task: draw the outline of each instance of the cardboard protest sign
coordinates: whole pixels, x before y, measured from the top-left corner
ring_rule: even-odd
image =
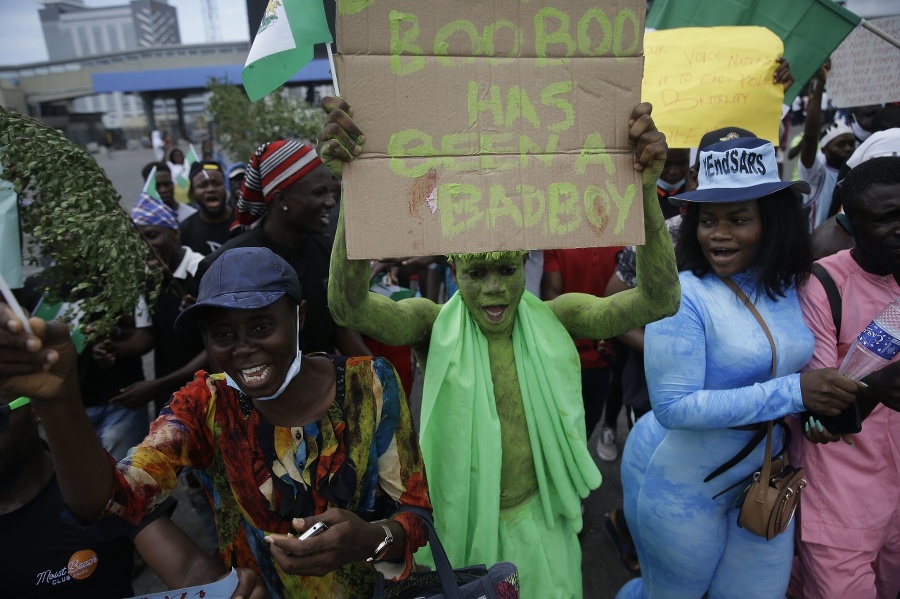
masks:
[[[505,250],[579,247],[641,243],[644,237],[640,181],[628,142],[628,117],[640,100],[644,3],[637,0],[573,0],[537,3],[503,0],[486,3],[428,0],[340,0],[338,7],[338,55],[335,60],[341,89],[366,137],[363,153],[344,170],[343,196],[350,258],[366,258]]]
[[[858,26],[838,47],[832,55],[832,69],[828,75],[827,90],[835,106],[843,108],[900,101],[900,49],[867,30]],[[872,25],[896,38],[900,38],[900,16],[871,20]]]
[[[713,27],[669,29],[660,31],[648,31],[645,36],[646,59],[642,98],[654,105],[653,116],[659,130],[665,132],[669,148],[696,148],[705,132],[728,126],[744,128],[777,145],[784,87],[772,83],[777,64],[775,59],[782,54],[783,46],[777,35],[762,27],[748,26],[744,27]]]

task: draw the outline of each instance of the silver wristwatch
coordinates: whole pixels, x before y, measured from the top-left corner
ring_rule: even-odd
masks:
[[[372,523],[381,526],[385,533],[385,537],[378,545],[366,561],[371,563],[381,560],[388,550],[394,541],[394,537],[392,531],[387,525],[387,520],[373,521]]]

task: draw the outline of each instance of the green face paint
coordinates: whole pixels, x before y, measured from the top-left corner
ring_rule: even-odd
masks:
[[[456,277],[461,298],[475,321],[486,337],[507,336],[511,335],[518,305],[524,291],[525,275],[522,256],[515,253],[501,253],[496,257],[484,257],[480,255],[456,256],[454,262],[456,266]]]

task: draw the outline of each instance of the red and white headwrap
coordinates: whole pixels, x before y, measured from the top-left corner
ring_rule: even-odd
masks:
[[[270,202],[275,191],[283,190],[304,177],[317,167],[322,164],[313,147],[296,141],[281,140],[267,143],[259,147],[251,158],[247,167],[240,198],[237,203],[237,225],[250,226],[266,214]]]

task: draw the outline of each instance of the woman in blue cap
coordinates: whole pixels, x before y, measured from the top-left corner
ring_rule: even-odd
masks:
[[[784,596],[792,567],[793,525],[770,542],[737,525],[743,492],[764,460],[764,435],[756,434],[766,423],[803,410],[833,416],[853,400],[857,384],[831,368],[796,374],[812,356],[814,340],[802,317],[795,287],[807,278],[812,261],[808,231],[798,192],[810,189],[806,183],[779,181],[773,144],[756,138],[736,138],[709,145],[700,152],[698,190],[674,196],[688,203],[676,250],[689,270],[680,274],[682,300],[677,314],[646,326],[644,363],[653,411],[638,420],[626,443],[622,464],[625,515],[639,555],[642,577],[630,581],[619,591],[617,598],[659,597],[680,598],[757,597],[767,599]],[[772,350],[764,330],[730,283],[742,291],[762,316],[773,336],[777,357],[777,378],[772,378]],[[781,453],[786,442],[779,425],[774,429],[773,454]]]
[[[305,303],[295,271],[270,249],[253,247],[227,250],[212,265],[201,281],[197,302],[177,317],[176,331],[200,325],[209,359],[218,374],[199,371],[194,381],[174,393],[144,441],[116,466],[100,446],[81,407],[74,367],[75,354],[66,328],[59,323],[30,319],[35,335],[28,335],[6,306],[0,305],[0,389],[29,397],[43,420],[64,500],[77,519],[89,523],[111,514],[135,523],[171,493],[184,466],[199,471],[215,512],[219,558],[224,564],[252,568],[263,578],[272,597],[371,597],[376,568],[388,578],[400,578],[411,572],[413,552],[426,541],[423,525],[414,515],[396,512],[402,504],[430,509],[423,467],[406,400],[393,368],[386,360],[300,354],[298,340],[305,316]],[[292,537],[325,523],[324,532],[304,540]]]

